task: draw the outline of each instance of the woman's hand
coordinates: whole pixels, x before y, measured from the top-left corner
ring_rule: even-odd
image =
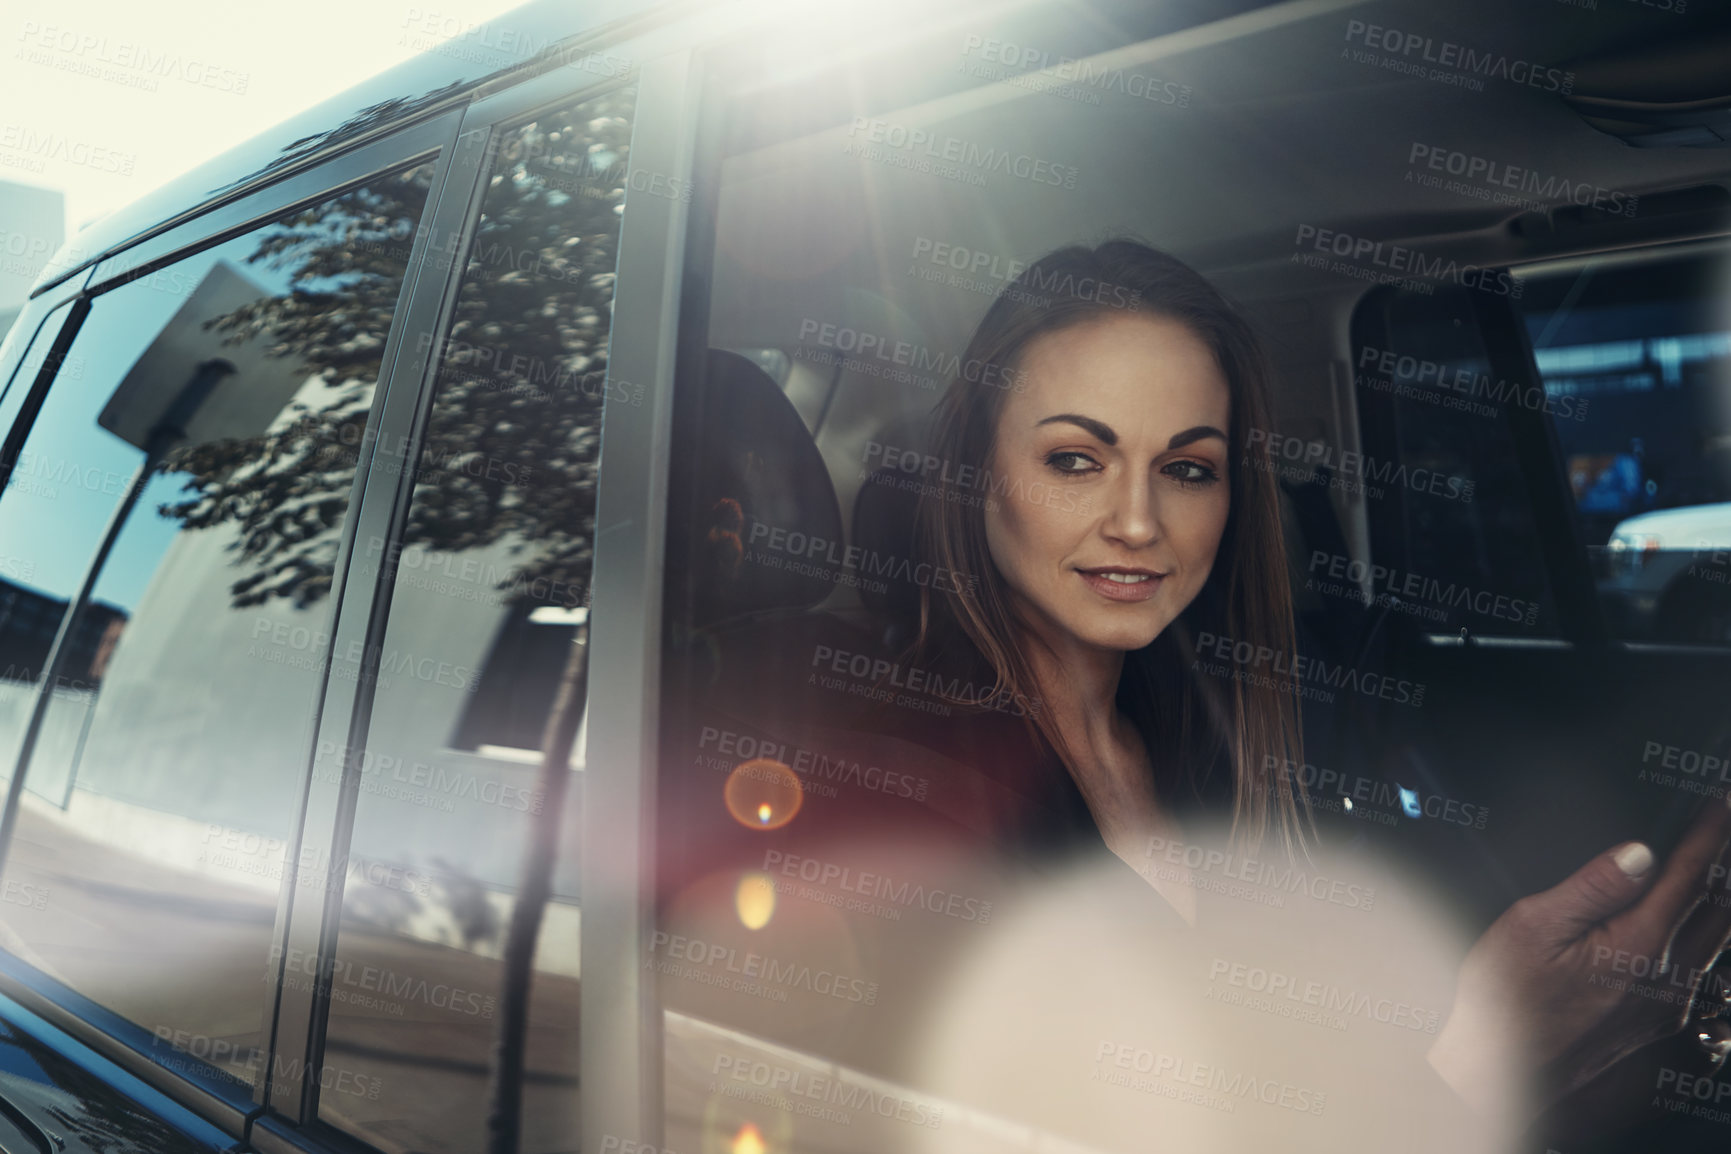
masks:
[[[1430,1052],[1431,1065],[1468,1101],[1493,1112],[1515,1111],[1525,1120],[1644,1046],[1682,1029],[1707,973],[1731,936],[1731,898],[1724,861],[1731,820],[1728,804],[1710,803],[1662,865],[1643,843],[1628,843],[1598,856],[1557,886],[1514,903],[1482,936],[1465,958],[1450,1019]],[[1530,1086],[1510,1076],[1514,1070],[1533,1077]]]

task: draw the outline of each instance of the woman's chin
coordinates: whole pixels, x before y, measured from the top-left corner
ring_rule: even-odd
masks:
[[[1169,622],[1162,618],[1125,622],[1090,622],[1077,635],[1084,643],[1096,648],[1126,652],[1142,649],[1153,642],[1163,631]]]

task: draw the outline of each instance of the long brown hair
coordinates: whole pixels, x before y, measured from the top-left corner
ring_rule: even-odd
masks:
[[[1231,767],[1234,842],[1259,845],[1275,812],[1289,853],[1301,841],[1300,813],[1309,809],[1295,774],[1273,773],[1273,766],[1303,764],[1296,700],[1266,679],[1225,679],[1193,674],[1196,635],[1205,632],[1295,655],[1295,632],[1276,482],[1267,462],[1266,437],[1249,444],[1248,430],[1270,428],[1269,364],[1251,325],[1204,277],[1174,257],[1134,241],[1116,238],[1096,247],[1063,247],[1026,268],[995,300],[972,337],[959,371],[937,408],[931,453],[947,464],[936,492],[924,490],[916,523],[921,552],[950,571],[979,577],[970,590],[922,587],[917,651],[925,661],[966,660],[982,665],[1004,699],[1036,700],[1036,684],[1004,582],[988,551],[983,507],[950,478],[966,465],[986,476],[1005,399],[1017,383],[1022,353],[1040,335],[1130,309],[1182,322],[1212,349],[1230,389],[1230,512],[1209,578],[1191,605],[1147,647],[1127,654],[1116,703],[1136,724],[1150,753],[1163,798],[1186,786],[1199,796],[1208,771],[1224,754]],[[1035,737],[1068,762],[1065,746],[1048,709],[1035,709],[1025,719]]]

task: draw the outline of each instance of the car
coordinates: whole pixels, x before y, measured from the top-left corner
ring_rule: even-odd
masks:
[[[91,224],[56,254],[0,346],[0,718],[0,1017],[20,1048],[65,1056],[58,1090],[0,1083],[7,1124],[66,1136],[71,1094],[141,1148],[418,1152],[1145,1149],[1136,1110],[1167,1110],[1177,1138],[1234,1149],[1234,1123],[1296,1148],[1470,1140],[1405,1110],[1391,1060],[1333,1079],[1317,1048],[1368,1037],[1418,1064],[1446,1015],[1459,953],[1511,906],[1624,840],[1665,841],[1679,806],[1724,794],[1730,649],[1713,557],[1669,577],[1671,533],[1724,543],[1731,184],[1725,60],[1731,18],[1708,5],[1295,0],[834,5],[534,2],[480,26],[411,7],[402,32],[424,52]],[[1318,840],[1350,878],[1157,847],[1259,916],[1313,918],[1368,967],[1358,987],[1329,969],[1306,1010],[1263,1001],[1251,960],[1203,957],[1187,978],[1231,1036],[1266,1042],[1254,1077],[1157,1036],[1134,951],[1152,891],[1117,880],[1042,910],[1065,934],[1033,933],[1028,895],[945,842],[975,827],[955,766],[1014,763],[1042,701],[909,660],[922,595],[979,577],[921,554],[919,499],[994,484],[934,450],[929,416],[953,381],[1014,390],[1015,372],[968,361],[969,333],[1056,248],[1127,236],[1176,255],[1235,301],[1267,347],[1274,411],[1245,437],[1275,466],[1297,652],[1275,654],[1223,633],[1194,638],[1197,678],[1220,691],[1276,675],[1303,713],[1303,753],[1262,770],[1307,795]],[[1561,1149],[1717,1149],[1719,1082],[1653,1045],[1543,1114],[1528,1135]],[[31,27],[23,67],[74,59],[61,30]],[[1054,990],[1125,1031],[1066,1035]],[[1608,562],[1659,533],[1664,566],[1605,575]],[[1365,946],[1368,928],[1421,907],[1399,932]]]
[[[1628,616],[1638,621],[1659,618],[1661,623],[1644,631],[1638,624],[1631,631],[1668,635],[1700,628],[1704,623],[1701,586],[1707,584],[1725,585],[1724,569],[1731,542],[1731,502],[1652,511],[1630,518],[1616,525],[1605,548],[1612,576],[1601,591],[1609,606],[1613,599],[1625,603]]]

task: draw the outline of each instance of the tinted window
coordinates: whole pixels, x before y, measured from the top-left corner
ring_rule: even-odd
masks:
[[[576,1121],[579,888],[576,836],[582,794],[573,781],[556,815],[541,768],[543,738],[587,613],[603,403],[642,404],[642,392],[607,376],[607,350],[634,99],[627,89],[560,110],[501,134],[417,454],[411,501],[396,538],[358,542],[361,573],[396,573],[353,830],[351,871],[345,891],[326,1058],[362,1075],[361,1092],[321,1092],[319,1117],[387,1148],[456,1153],[483,1149],[489,1058],[502,1011],[502,958],[534,822],[555,819],[562,833],[550,900],[541,908],[527,1045],[524,1152],[570,1150]]]
[[[1731,644],[1731,409],[1724,401],[1731,387],[1731,331],[1726,325],[1728,254],[1722,247],[1678,257],[1587,261],[1530,275],[1525,318],[1547,394],[1576,512],[1592,560],[1602,607],[1613,633],[1631,640]]]
[[[1373,469],[1400,468],[1406,484],[1377,484],[1379,499],[1368,502],[1374,570],[1358,565],[1307,560],[1306,577],[1339,589],[1354,589],[1408,627],[1424,633],[1505,636],[1557,636],[1557,615],[1537,538],[1535,514],[1508,420],[1510,407],[1527,406],[1543,411],[1547,402],[1536,382],[1513,381],[1493,370],[1469,301],[1459,292],[1420,293],[1379,290],[1361,303],[1355,317],[1353,381]],[[1417,477],[1441,479],[1442,484],[1416,484]]]
[[[7,909],[14,953],[180,1049],[247,1079],[262,1069],[266,966],[287,841],[303,790],[329,637],[333,570],[356,476],[357,454],[433,166],[425,163],[316,204],[100,296],[71,350],[83,369],[54,382],[0,502],[0,539],[31,543],[32,587],[14,606],[43,634],[62,629],[23,764],[27,787],[6,866],[7,891],[29,898]]]

